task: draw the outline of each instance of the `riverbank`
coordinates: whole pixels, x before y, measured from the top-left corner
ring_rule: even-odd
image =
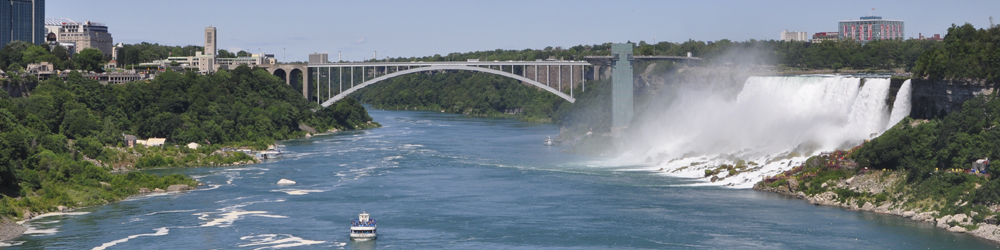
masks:
[[[938,203],[946,201],[931,199],[915,199],[909,193],[915,189],[906,184],[906,173],[898,171],[867,171],[847,178],[840,178],[819,182],[820,188],[825,191],[817,192],[809,186],[818,182],[802,181],[796,178],[779,179],[769,183],[767,179],[756,184],[752,189],[796,197],[817,206],[828,206],[839,207],[851,210],[893,215],[933,224],[937,227],[955,233],[965,233],[1000,244],[1000,221],[993,215],[979,211],[961,211],[957,213],[942,212]],[[1000,211],[1000,206],[987,207],[990,212]],[[969,201],[958,200],[956,205],[966,205]]]
[[[45,217],[65,214],[70,213],[74,210],[86,207],[78,207],[72,208],[64,206],[59,206],[56,211],[35,214],[29,211],[25,211],[22,220],[15,222],[7,218],[0,219],[0,246],[5,246],[2,242],[22,236],[29,229],[23,225],[23,224],[32,220]],[[152,190],[144,187],[139,189],[139,193],[131,195],[123,199],[123,200],[139,196],[157,194],[183,192],[197,189],[197,185],[193,186],[182,184],[174,184],[165,189],[155,188]]]

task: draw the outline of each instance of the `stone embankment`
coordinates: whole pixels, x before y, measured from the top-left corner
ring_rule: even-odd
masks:
[[[753,186],[755,190],[764,191],[788,195],[805,200],[814,205],[842,207],[850,210],[863,211],[895,215],[910,219],[934,224],[936,227],[957,233],[965,233],[1000,243],[1000,221],[994,217],[986,218],[982,223],[974,223],[971,217],[977,215],[974,211],[969,214],[960,214],[939,216],[939,211],[923,211],[915,209],[905,208],[906,199],[893,201],[889,199],[877,202],[872,199],[854,198],[841,199],[833,190],[811,195],[806,194],[796,179],[789,178],[786,185],[773,187],[764,182],[760,182]],[[821,184],[830,190],[839,189],[844,189],[873,196],[879,194],[890,194],[886,196],[896,196],[902,187],[902,183],[905,179],[905,175],[901,173],[872,172],[865,174],[859,174],[848,179],[834,180]],[[990,210],[997,211],[1000,207],[994,206]]]

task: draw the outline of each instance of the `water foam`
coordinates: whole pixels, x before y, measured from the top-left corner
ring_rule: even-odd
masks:
[[[284,199],[277,199],[275,200],[267,200],[246,202],[218,209],[216,210],[221,212],[208,212],[194,213],[193,215],[199,216],[199,219],[207,222],[201,224],[200,227],[229,227],[236,221],[244,218],[247,216],[274,218],[288,218],[287,216],[277,215],[273,215],[266,211],[246,211],[241,208],[258,203],[273,202],[284,202]],[[210,218],[215,214],[219,214],[219,216],[215,218]]]
[[[114,246],[120,243],[123,243],[135,238],[145,236],[160,236],[169,234],[169,229],[165,227],[160,227],[162,228],[157,228],[155,233],[131,235],[125,238],[105,243],[100,246],[92,248],[92,250],[103,250],[109,247]]]
[[[45,213],[41,215],[32,218],[31,220],[36,220],[48,217],[57,216],[68,216],[83,215],[91,213],[89,212],[48,212],[50,213]],[[25,222],[27,221],[22,221],[18,223]]]
[[[320,241],[308,240],[288,234],[261,234],[259,235],[244,236],[239,239],[244,240],[249,240],[251,243],[239,245],[239,247],[264,246],[254,249],[264,249],[268,248],[275,249],[311,245],[325,243],[325,241]]]
[[[856,145],[884,131],[890,119],[887,101],[890,85],[889,79],[866,79],[863,86],[860,78],[848,77],[798,77],[750,77],[735,97],[728,97],[710,90],[691,88],[679,88],[677,97],[668,107],[648,112],[633,124],[635,136],[629,139],[632,144],[624,156],[615,160],[618,164],[639,165],[676,177],[698,179],[718,185],[747,189],[766,176],[780,173],[802,163],[812,155]],[[714,182],[705,175],[706,170],[713,170],[722,165],[734,165],[740,162],[746,165],[746,169],[732,176],[726,171],[716,174]]]
[[[190,209],[186,210],[174,210],[162,211],[158,211],[145,214],[147,215],[152,215],[168,213],[177,213],[190,212],[197,211],[194,209]]]
[[[24,241],[12,241],[8,242],[4,241],[0,241],[0,247],[4,247],[17,246],[22,244],[26,242]]]
[[[189,190],[192,191],[205,191],[217,189],[222,186],[220,185],[212,184],[214,185],[207,185],[210,187],[202,189]]]
[[[59,232],[58,227],[45,228],[41,228],[37,227],[37,226],[57,223],[61,221],[57,220],[47,221],[37,221],[37,220],[48,217],[61,216],[68,216],[83,215],[91,213],[89,212],[50,212],[34,217],[29,220],[18,221],[17,223],[25,227],[26,231],[22,233],[25,235],[54,235]]]
[[[311,193],[325,192],[323,191],[325,190],[314,190],[294,189],[281,189],[277,190],[271,190],[271,192],[283,192],[289,195],[305,195]]]
[[[245,217],[246,215],[250,215],[259,217],[276,218],[288,218],[287,216],[275,215],[268,214],[268,211],[232,211],[230,212],[222,213],[220,217],[207,222],[200,225],[200,227],[227,227],[231,226],[234,222]],[[201,213],[199,219],[208,220],[208,213]]]

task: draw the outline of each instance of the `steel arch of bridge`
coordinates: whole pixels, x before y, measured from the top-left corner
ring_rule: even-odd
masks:
[[[575,102],[575,98],[560,91],[535,80],[508,72],[493,69],[474,66],[460,65],[433,65],[429,66],[425,66],[403,70],[377,77],[354,86],[334,96],[320,105],[325,108],[355,92],[360,89],[368,86],[394,77],[421,72],[443,70],[465,70],[492,74],[512,78],[530,84],[554,94],[572,103]]]

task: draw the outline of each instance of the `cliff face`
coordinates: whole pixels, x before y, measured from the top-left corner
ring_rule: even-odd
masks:
[[[942,117],[953,111],[961,109],[963,103],[977,95],[989,94],[998,88],[998,84],[971,80],[935,80],[913,79],[911,81],[912,91],[911,95],[912,105],[910,117],[921,119],[929,119],[937,117]]]

